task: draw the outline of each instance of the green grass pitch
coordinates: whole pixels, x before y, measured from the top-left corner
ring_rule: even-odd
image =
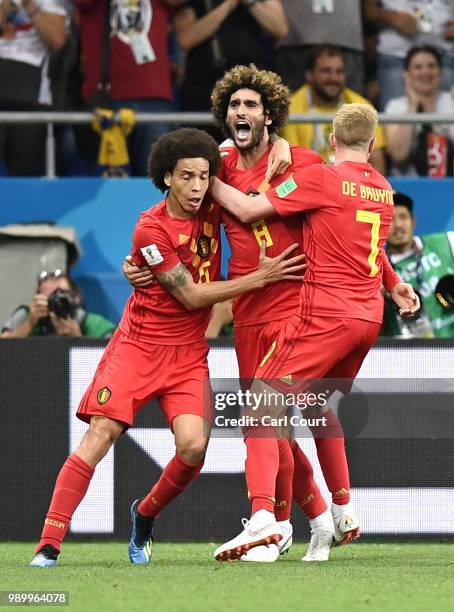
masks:
[[[70,592],[70,605],[67,609],[84,612],[113,611],[193,612],[236,611],[260,612],[297,611],[331,612],[386,611],[399,612],[454,611],[454,545],[447,543],[358,543],[333,550],[328,563],[304,563],[300,561],[307,547],[302,544],[294,544],[289,553],[273,564],[219,563],[211,559],[215,544],[156,544],[152,563],[147,566],[132,566],[127,559],[127,543],[66,543],[57,569],[29,568],[28,563],[33,555],[33,544],[2,542],[0,546],[0,590],[65,590]]]

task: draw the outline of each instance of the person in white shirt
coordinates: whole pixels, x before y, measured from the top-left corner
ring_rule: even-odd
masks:
[[[65,0],[0,0],[0,89],[0,111],[45,111],[52,107],[52,95],[48,69],[50,53],[61,50],[66,41],[68,12]],[[3,159],[9,175],[24,176],[44,174],[44,160],[46,125],[0,125],[0,160]]]
[[[454,123],[430,125],[426,124],[390,124],[386,126],[387,151],[392,161],[391,175],[444,177],[453,175],[453,167]],[[436,113],[454,113],[454,100],[451,93],[440,89],[442,65],[441,57],[437,49],[428,45],[411,48],[406,56],[404,77],[405,95],[388,101],[384,113],[403,114],[419,112]]]
[[[410,48],[418,45],[430,45],[436,47],[441,54],[443,67],[442,89],[450,89],[454,81],[454,0],[363,0],[364,16],[368,23],[380,29],[377,48],[378,56],[378,75],[380,91],[380,110],[384,109],[388,101],[404,94],[404,85],[402,79],[402,73],[404,69],[404,59]]]

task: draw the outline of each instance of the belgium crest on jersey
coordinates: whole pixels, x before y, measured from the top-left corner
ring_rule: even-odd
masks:
[[[210,238],[203,234],[201,234],[198,239],[197,244],[197,254],[201,257],[206,259],[210,254],[211,250],[211,243]]]
[[[105,404],[110,398],[111,396],[111,391],[106,387],[103,388],[99,390],[97,395],[98,403],[101,405]]]

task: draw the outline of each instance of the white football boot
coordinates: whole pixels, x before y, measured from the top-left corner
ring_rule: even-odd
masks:
[[[242,519],[244,530],[236,537],[217,548],[214,553],[214,557],[220,561],[225,561],[239,559],[251,548],[262,545],[278,544],[282,537],[282,533],[280,528],[275,519],[274,514],[266,510],[262,509],[254,514],[250,520]]]
[[[282,555],[288,552],[291,546],[293,541],[292,537],[293,533],[293,528],[289,520],[276,522],[282,531],[282,538],[277,545],[275,544],[257,546],[247,551],[247,553],[241,556],[241,561],[258,562],[266,562],[270,563],[275,561]]]
[[[320,515],[314,519],[310,519],[311,533],[311,538],[306,554],[301,560],[309,562],[316,561],[328,561],[331,547],[333,543],[335,530],[332,515],[329,508]]]
[[[335,546],[346,544],[352,541],[360,538],[360,528],[358,519],[355,517],[352,504],[350,503],[343,505],[332,504],[331,511],[333,517],[335,533],[334,532]]]

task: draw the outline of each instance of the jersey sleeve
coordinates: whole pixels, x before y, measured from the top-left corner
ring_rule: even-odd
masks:
[[[181,262],[169,236],[163,229],[156,225],[142,225],[139,223],[135,228],[133,236],[132,253],[135,263],[140,266],[146,265],[154,272],[158,273],[165,272],[173,268]]]
[[[306,148],[302,147],[295,146],[291,146],[292,164],[292,168],[294,172],[307,168],[314,164],[323,164],[323,160],[321,156],[316,152]]]
[[[278,214],[282,216],[288,216],[299,212],[317,209],[323,207],[324,203],[323,192],[323,170],[321,165],[315,164],[306,169],[293,173],[285,180],[272,189],[268,191],[266,195]]]
[[[401,281],[399,276],[393,268],[385,251],[382,249],[383,272],[382,281],[385,288],[389,293],[393,287]]]

